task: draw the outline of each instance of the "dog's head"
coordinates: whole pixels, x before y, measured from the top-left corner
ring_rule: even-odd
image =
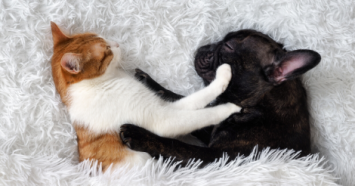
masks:
[[[268,36],[253,30],[241,30],[239,31],[230,33],[221,41],[215,44],[203,46],[197,52],[195,59],[195,68],[199,76],[203,78],[205,85],[209,84],[214,78],[217,67],[224,63],[230,64],[232,68],[233,77],[226,91],[222,96],[227,96],[229,100],[233,100],[242,106],[254,106],[256,98],[253,102],[248,101],[251,97],[259,96],[269,91],[275,86],[282,84],[285,81],[294,79],[317,65],[320,61],[321,57],[317,52],[310,50],[303,50],[287,51],[283,49],[283,45],[276,42]]]

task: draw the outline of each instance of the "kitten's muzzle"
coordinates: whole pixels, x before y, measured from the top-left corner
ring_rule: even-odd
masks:
[[[111,46],[115,47],[119,47],[119,44],[117,42],[113,42],[113,45]]]
[[[109,40],[107,40],[107,42],[110,46],[112,48],[118,48],[119,46],[119,44],[117,42]]]

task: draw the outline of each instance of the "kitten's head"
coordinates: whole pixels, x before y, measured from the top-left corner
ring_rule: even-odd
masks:
[[[118,44],[115,42],[106,40],[100,37],[96,34],[90,33],[79,34],[71,36],[70,37],[64,34],[55,23],[51,22],[51,26],[54,46],[52,61],[52,68],[53,78],[57,89],[63,99],[63,95],[69,85],[83,80],[98,77],[104,74],[112,74],[117,73],[116,69],[118,68],[121,61],[121,51]]]
[[[69,37],[62,33],[62,32],[56,24],[52,22],[51,24],[54,46],[54,52],[52,62],[59,63],[63,72],[74,77],[80,77],[80,79],[84,79],[96,77],[102,75],[109,67],[116,68],[118,67],[121,60],[121,51],[118,44],[115,42],[106,40],[100,37],[96,34],[90,33],[79,34]]]

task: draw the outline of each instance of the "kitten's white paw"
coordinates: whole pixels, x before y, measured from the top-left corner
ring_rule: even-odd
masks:
[[[232,103],[226,103],[225,105],[228,107],[231,114],[235,113],[240,112],[242,108],[241,107],[236,105]]]
[[[222,90],[223,93],[226,89],[227,88],[232,76],[231,68],[229,64],[223,64],[217,68],[216,72],[216,76],[215,81],[217,81],[220,86],[221,86]]]

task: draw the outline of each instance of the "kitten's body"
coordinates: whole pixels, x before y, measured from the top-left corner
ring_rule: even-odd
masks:
[[[104,133],[116,130],[124,123],[132,123],[145,128],[161,136],[172,137],[188,133],[196,129],[209,124],[218,122],[219,118],[214,115],[225,115],[224,119],[229,116],[228,110],[233,108],[226,107],[208,108],[199,110],[184,108],[190,105],[181,105],[171,102],[166,102],[147,89],[144,85],[122,70],[117,69],[117,76],[113,77],[109,77],[105,74],[94,79],[83,80],[70,86],[68,90],[68,95],[70,98],[70,104],[69,111],[72,121],[76,121],[77,123],[87,127],[94,132],[99,133]],[[209,121],[200,121],[201,117],[207,113],[211,114],[205,119]],[[195,123],[195,125],[190,125],[187,123]],[[191,121],[193,120],[199,121],[199,123]],[[234,107],[234,105],[229,106]]]
[[[240,110],[236,105],[229,103],[211,108],[203,108],[225,90],[231,77],[230,67],[226,65],[221,66],[217,71],[216,80],[209,86],[177,102],[165,102],[133,77],[120,68],[121,56],[118,43],[107,41],[94,34],[83,34],[70,37],[65,36],[53,22],[52,29],[54,45],[54,52],[52,60],[52,68],[53,78],[57,89],[67,107],[78,137],[78,145],[80,161],[87,159],[93,159],[101,162],[104,170],[112,163],[116,166],[127,162],[133,165],[144,163],[150,157],[147,153],[132,151],[125,147],[119,137],[118,131],[121,125],[127,123],[132,123],[145,128],[161,136],[170,137],[185,134],[212,124],[218,124],[231,114]]]

